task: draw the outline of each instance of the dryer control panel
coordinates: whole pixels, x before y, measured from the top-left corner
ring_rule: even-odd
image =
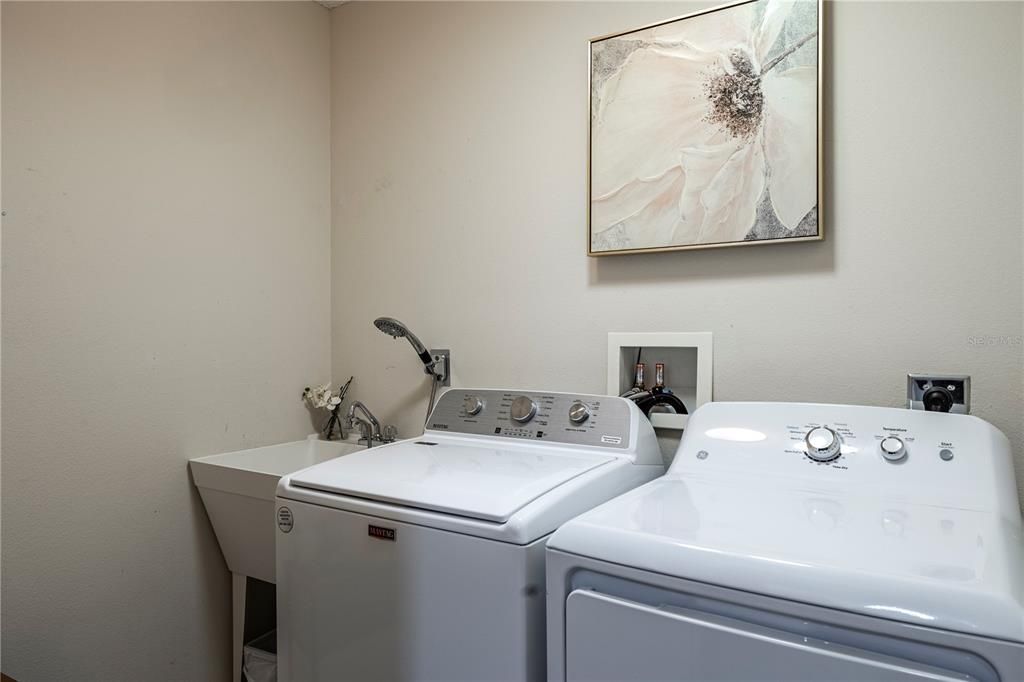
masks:
[[[718,403],[703,405],[690,419],[669,473],[751,475],[774,479],[783,478],[814,479],[814,485],[830,485],[912,499],[926,492],[933,500],[938,490],[949,499],[976,509],[990,507],[993,487],[1000,489],[1009,497],[1014,496],[1014,475],[1007,437],[990,424],[974,416],[879,407],[792,403]]]
[[[632,423],[638,410],[628,401],[618,397],[527,391],[471,389],[452,389],[442,394],[427,422],[427,430],[539,442],[549,442],[617,449],[629,449]]]

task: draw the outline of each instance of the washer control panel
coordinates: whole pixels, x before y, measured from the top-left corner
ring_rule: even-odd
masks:
[[[452,389],[442,395],[427,421],[428,430],[543,442],[550,442],[620,449],[629,448],[632,415],[628,401],[617,397],[573,394],[474,389]]]

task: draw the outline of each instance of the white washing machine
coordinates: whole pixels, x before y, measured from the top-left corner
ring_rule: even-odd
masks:
[[[605,680],[966,681],[1024,681],[1024,555],[1021,519],[1008,440],[999,431],[976,417],[897,409],[806,404],[710,403],[692,414],[675,460],[665,476],[598,507],[563,525],[549,540],[547,565],[549,680]]]
[[[316,680],[540,680],[545,676],[544,544],[550,533],[569,518],[665,473],[653,429],[632,402],[616,397],[537,392],[462,389],[446,391],[433,411],[423,436],[329,461],[283,478],[277,492],[278,677],[282,682]]]

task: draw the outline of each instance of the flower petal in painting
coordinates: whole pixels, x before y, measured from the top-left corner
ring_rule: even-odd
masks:
[[[725,11],[713,12],[680,21],[674,21],[651,29],[651,33],[656,42],[664,44],[684,42],[695,43],[703,50],[727,52],[736,45],[751,42],[752,29],[755,19],[754,4],[747,4]]]
[[[677,189],[676,200],[682,185],[682,171],[677,165],[656,178],[640,179],[604,196],[595,196],[591,203],[591,222],[593,233],[599,233],[624,221],[634,220],[653,204],[663,205],[665,193]]]
[[[641,48],[632,54],[617,73],[606,81],[600,93],[599,106],[592,130],[592,196],[596,198],[611,194],[634,182],[645,182],[662,176],[670,169],[678,165],[679,151],[684,145],[702,143],[710,128],[702,121],[708,104],[702,92],[700,73],[716,60],[715,54],[689,48]]]
[[[607,227],[621,226],[628,242],[627,246],[641,248],[656,244],[668,244],[680,219],[679,210],[679,199],[684,187],[684,175],[678,167],[667,173],[657,193],[649,195],[646,201],[634,211]],[[605,202],[596,201],[592,205],[592,220],[596,212],[599,216],[605,207]],[[601,234],[595,231],[591,245],[601,244]]]
[[[766,58],[774,45],[793,7],[795,0],[769,0],[765,8],[764,16],[755,36],[754,43],[757,58],[759,62],[759,68],[763,66]]]
[[[764,155],[759,145],[754,144],[737,146],[733,141],[721,145],[686,149],[681,160],[687,180],[680,201],[681,222],[673,235],[673,243],[717,243],[742,240],[754,223],[757,203],[764,189],[765,177]]]
[[[817,71],[812,67],[796,67],[780,74],[770,73],[764,78],[763,87],[765,92],[766,112],[764,124],[764,144],[769,166],[768,172],[771,201],[779,219],[788,229],[794,229],[817,202],[817,150],[816,105]]]
[[[701,243],[714,242],[742,241],[754,223],[757,205],[765,186],[765,163],[763,151],[758,145],[752,144],[736,151],[702,195],[702,201],[705,205],[706,215],[700,238]]]

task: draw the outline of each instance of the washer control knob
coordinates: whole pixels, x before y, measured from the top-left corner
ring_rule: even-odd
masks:
[[[484,407],[484,401],[478,396],[467,396],[464,400],[463,407],[467,415],[474,416],[480,413]]]
[[[576,401],[570,406],[568,414],[570,422],[574,424],[581,424],[588,420],[591,415],[589,407],[584,402]]]
[[[512,420],[518,423],[525,424],[532,420],[537,413],[537,403],[527,396],[518,396],[512,402],[510,409],[510,415]]]
[[[887,436],[881,440],[880,445],[881,453],[884,459],[894,462],[901,460],[906,456],[906,450],[904,441],[898,437],[894,436]]]
[[[805,437],[807,456],[811,459],[818,462],[827,462],[836,459],[841,453],[840,449],[841,443],[838,433],[827,427],[817,427],[810,430]]]

